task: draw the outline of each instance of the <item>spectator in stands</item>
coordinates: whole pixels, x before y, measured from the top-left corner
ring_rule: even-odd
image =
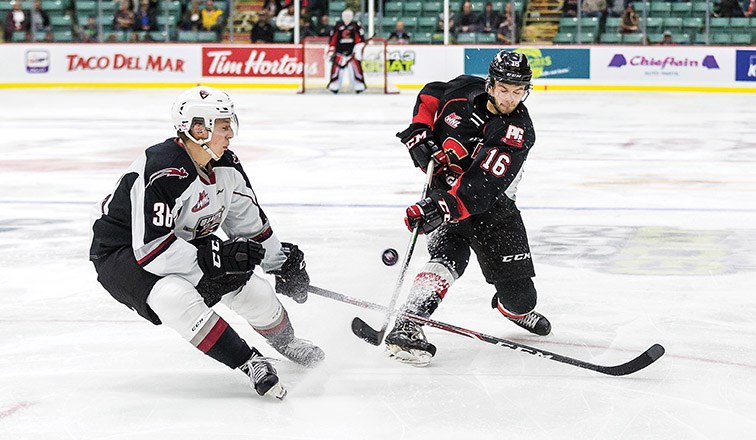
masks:
[[[324,37],[329,37],[332,29],[332,27],[329,22],[330,20],[328,14],[323,14],[320,18],[319,22],[315,29],[317,36]]]
[[[623,14],[625,6],[623,0],[608,0],[607,3],[608,7],[607,10],[608,16],[615,17],[621,17]]]
[[[620,33],[634,33],[639,32],[639,17],[634,8],[632,3],[628,3],[626,8],[622,16],[620,21],[620,25],[619,29]]]
[[[224,11],[216,7],[213,0],[206,0],[205,7],[201,12],[202,20],[202,30],[214,32],[217,34],[217,39],[220,40],[225,23]]]
[[[96,15],[89,15],[86,22],[79,28],[79,38],[81,42],[88,43],[95,43],[99,42],[99,28]]]
[[[45,41],[52,41],[52,35],[49,16],[47,12],[42,9],[42,4],[41,0],[34,0],[33,6],[30,15],[30,28],[32,33],[35,37],[35,40],[39,40],[39,36],[43,35]]]
[[[134,29],[135,31],[148,32],[156,29],[156,25],[157,25],[154,11],[150,9],[150,5],[149,0],[140,0],[139,8],[135,15],[135,22]]]
[[[476,32],[479,30],[478,21],[478,14],[472,10],[472,4],[469,0],[463,2],[455,28],[455,32],[458,33]]]
[[[262,9],[258,14],[257,21],[253,24],[251,32],[251,42],[259,44],[262,43],[272,43],[274,39],[275,28],[271,22],[271,19],[269,9]]]
[[[411,35],[405,31],[405,26],[403,21],[400,20],[396,22],[394,31],[389,34],[388,42],[392,43],[401,44],[410,44]]]
[[[667,30],[665,32],[664,30],[662,41],[658,44],[661,45],[676,45],[676,43],[674,43],[671,31]]]
[[[600,17],[604,16],[607,9],[607,4],[606,0],[583,0],[582,7],[582,13],[584,17]]]
[[[179,25],[180,29],[186,31],[197,31],[201,28],[202,18],[200,8],[200,0],[192,0],[191,6],[187,8],[182,17],[182,19]]]
[[[129,6],[129,0],[122,0],[120,4],[120,8],[115,12],[113,22],[113,29],[116,31],[124,31],[133,29],[135,22],[135,15],[133,11]]]
[[[16,32],[28,32],[30,28],[30,13],[23,11],[22,7],[21,0],[17,0],[12,4],[12,9],[7,12],[4,25],[4,37],[6,42],[12,41],[13,33]]]
[[[478,24],[480,32],[487,33],[492,33],[496,32],[502,19],[498,12],[493,10],[493,5],[490,1],[485,4],[483,13],[480,16],[478,20]],[[511,2],[506,3],[511,7]]]
[[[749,17],[753,17],[755,12],[756,12],[756,0],[745,0],[743,4],[744,14],[744,16]]]
[[[449,26],[450,33],[453,33],[455,28],[455,20],[456,16],[454,12],[450,11],[449,14],[448,26]],[[440,33],[444,32],[444,18],[443,13],[440,13],[438,19],[436,32]]]
[[[562,11],[562,17],[577,17],[578,0],[564,0]],[[617,1],[622,1],[620,0],[614,0]]]
[[[269,17],[276,17],[281,10],[284,9],[282,0],[265,0],[263,7],[263,9],[267,9]]]
[[[294,12],[294,6],[293,1],[290,0],[286,5],[286,7],[280,11],[276,17],[276,26],[278,30],[286,32],[291,31],[294,27],[296,22]]]
[[[308,14],[302,14],[299,21],[300,31],[300,38],[302,39],[306,37],[316,37],[317,34],[313,26]]]
[[[743,0],[743,14],[747,17],[752,17],[754,16],[754,12],[756,12],[756,0]]]
[[[328,12],[328,0],[309,0],[307,7],[307,9],[312,17],[319,17]]]
[[[505,4],[504,16],[497,29],[497,42],[504,44],[512,44],[516,42],[517,38],[517,32],[518,28],[516,19],[514,15],[511,2]],[[513,42],[512,35],[514,31],[515,38]]]
[[[744,11],[738,0],[721,0],[716,8],[715,7],[714,15],[718,17],[745,17]]]

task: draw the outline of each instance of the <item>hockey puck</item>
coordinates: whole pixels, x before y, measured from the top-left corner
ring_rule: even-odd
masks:
[[[385,265],[390,266],[395,265],[398,261],[399,256],[396,250],[392,248],[387,248],[389,249],[384,250],[382,254],[382,260]]]

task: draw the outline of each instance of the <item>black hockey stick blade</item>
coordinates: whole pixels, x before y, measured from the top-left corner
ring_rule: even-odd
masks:
[[[352,322],[352,331],[356,336],[373,345],[378,346],[380,345],[384,337],[386,329],[385,328],[381,331],[375,330],[359,317],[355,317]]]
[[[655,344],[632,360],[620,365],[614,366],[601,366],[595,371],[614,376],[622,376],[631,374],[647,367],[661,357],[666,352],[663,346],[659,344]]]

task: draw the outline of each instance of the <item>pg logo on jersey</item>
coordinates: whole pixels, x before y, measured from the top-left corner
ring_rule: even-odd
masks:
[[[518,148],[522,148],[524,141],[524,129],[510,124],[505,135],[501,140],[505,144]]]

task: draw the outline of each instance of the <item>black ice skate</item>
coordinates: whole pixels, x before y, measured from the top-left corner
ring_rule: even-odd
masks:
[[[323,350],[309,341],[294,337],[286,343],[277,344],[269,340],[268,343],[281,354],[291,361],[306,367],[315,367],[325,358],[325,354]]]
[[[551,325],[547,318],[535,311],[531,311],[523,317],[519,318],[506,317],[511,321],[517,325],[533,333],[541,336],[545,336],[549,334],[551,329]]]
[[[492,308],[495,308],[512,322],[532,333],[542,336],[550,335],[551,325],[548,319],[539,313],[534,311],[528,313],[521,317],[517,318],[512,317],[510,313],[499,303],[496,295],[495,294],[491,301]]]
[[[425,366],[429,364],[431,359],[436,354],[436,347],[432,344],[428,342],[422,330],[422,326],[416,323],[409,321],[398,321],[394,327],[385,338],[385,343],[387,354],[391,357],[395,358],[400,361],[417,366]]]
[[[250,386],[261,396],[268,396],[283,400],[288,391],[281,385],[278,377],[276,371],[270,363],[268,358],[263,356],[253,348],[254,352],[251,358],[238,368],[250,378]]]

